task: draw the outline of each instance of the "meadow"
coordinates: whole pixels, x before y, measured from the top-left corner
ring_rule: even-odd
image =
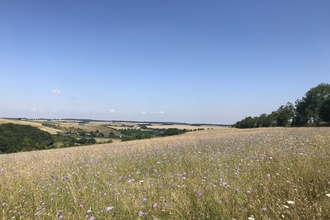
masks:
[[[0,156],[0,219],[127,219],[243,219],[247,220],[262,219],[330,219],[330,128],[269,128],[240,130],[232,128],[223,128],[187,133],[182,135],[127,142],[11,154]]]

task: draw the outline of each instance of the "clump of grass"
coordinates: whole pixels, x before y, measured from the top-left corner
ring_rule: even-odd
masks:
[[[281,129],[259,129],[238,131],[230,129],[226,132],[214,130],[188,134],[182,136],[114,144],[21,153],[8,155],[0,155],[0,219],[178,219],[330,219],[330,148],[330,128],[283,128]]]

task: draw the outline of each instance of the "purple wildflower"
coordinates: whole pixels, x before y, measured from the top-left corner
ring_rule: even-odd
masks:
[[[159,205],[156,203],[154,203],[153,206],[155,208]]]
[[[92,210],[87,210],[88,215],[90,213],[92,213]]]
[[[61,215],[57,217],[60,219],[64,219],[62,218],[65,216]]]
[[[139,211],[138,215],[141,217],[145,214],[143,213],[145,212]]]
[[[263,210],[264,212],[268,209],[266,208],[262,208],[262,212]]]

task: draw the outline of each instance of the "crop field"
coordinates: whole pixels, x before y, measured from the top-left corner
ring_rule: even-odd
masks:
[[[272,128],[239,130],[231,128],[224,128],[185,133],[183,135],[120,143],[104,144],[80,147],[0,155],[0,219],[90,219],[225,219],[245,220],[294,219],[330,219],[330,128]]]

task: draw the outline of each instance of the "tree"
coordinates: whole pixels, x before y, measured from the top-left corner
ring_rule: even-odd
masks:
[[[323,106],[325,101],[330,95],[330,84],[326,84],[322,83],[317,86],[310,89],[301,100],[297,100],[296,103],[296,107],[295,116],[293,120],[293,124],[297,126],[315,125],[319,125],[320,121],[321,121],[320,114],[321,107]]]
[[[267,114],[264,113],[260,115],[257,120],[257,127],[267,127],[265,125],[265,121],[267,117]]]
[[[286,105],[286,106],[281,105],[277,111],[276,110],[275,116],[276,126],[289,126],[293,117],[294,112],[294,108],[292,104],[293,103],[288,102]]]
[[[325,122],[330,122],[330,97],[329,95],[325,101],[324,101],[322,106],[320,108],[320,112],[319,112],[321,120],[323,120]]]
[[[101,131],[98,135],[98,137],[104,137],[104,135]]]
[[[108,136],[110,138],[117,138],[117,137],[114,132],[110,132]]]

